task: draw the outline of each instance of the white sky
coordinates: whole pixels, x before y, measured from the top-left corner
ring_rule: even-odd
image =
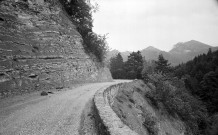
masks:
[[[185,42],[193,39],[210,45],[218,45],[218,4],[213,0],[95,0],[99,5],[99,11],[93,15],[94,21],[94,26],[93,31],[99,34],[104,34],[109,33],[107,41],[111,49],[116,49],[120,51],[135,51],[143,49],[149,46],[153,46],[160,49],[167,51],[171,49],[173,45],[179,42]]]

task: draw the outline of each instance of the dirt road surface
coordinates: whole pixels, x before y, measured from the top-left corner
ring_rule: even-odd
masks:
[[[84,108],[86,103],[92,98],[96,91],[102,88],[107,87],[113,84],[124,82],[121,80],[113,82],[99,83],[86,84],[82,86],[64,91],[56,92],[47,96],[39,96],[39,93],[36,95],[29,98],[24,98],[20,97],[20,99],[13,102],[7,103],[4,99],[0,104],[0,135],[78,135],[79,133],[78,131],[80,123],[80,117]]]

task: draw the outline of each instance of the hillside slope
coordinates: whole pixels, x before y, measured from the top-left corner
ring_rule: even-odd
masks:
[[[74,83],[78,83],[100,81],[111,80],[111,76],[109,70],[103,67],[97,66],[101,64],[94,61],[95,58],[86,54],[82,42],[83,42],[81,36],[77,31],[74,24],[73,24],[68,16],[64,11],[58,0],[30,0],[26,1],[22,0],[4,0],[0,2],[0,97],[23,92],[27,92],[40,89],[62,88]]]
[[[123,122],[124,123],[129,126],[132,130],[136,132],[140,135],[183,135],[185,131],[185,127],[183,122],[181,120],[170,117],[164,115],[160,112],[153,106],[152,106],[147,98],[145,98],[146,93],[153,90],[154,86],[151,84],[145,84],[141,81],[132,81],[134,82],[123,84],[121,85],[111,105],[113,109]]]

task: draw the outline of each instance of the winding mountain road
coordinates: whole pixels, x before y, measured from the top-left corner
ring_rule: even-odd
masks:
[[[78,135],[79,133],[78,131],[80,123],[80,119],[81,115],[86,103],[92,98],[96,91],[104,87],[107,87],[113,84],[119,83],[124,81],[119,80],[119,81],[100,83],[85,84],[85,85],[75,88],[69,89],[65,91],[55,92],[55,94],[50,94],[47,96],[42,96],[44,97],[38,95],[32,98],[24,99],[18,102],[13,103],[6,105],[2,102],[0,105],[0,135]]]

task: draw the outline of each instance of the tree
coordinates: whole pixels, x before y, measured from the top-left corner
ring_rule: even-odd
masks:
[[[201,84],[202,90],[200,92],[201,96],[203,99],[203,100],[207,101],[208,104],[207,104],[210,111],[213,112],[213,113],[218,111],[218,106],[217,108],[218,100],[218,78],[217,80],[218,76],[218,72],[210,71],[209,73],[205,74],[202,81],[201,80]]]
[[[213,59],[212,56],[213,56],[211,48],[209,48],[207,55],[207,61],[211,61]]]
[[[116,56],[111,58],[110,61],[110,70],[113,78],[116,79],[124,79],[125,77],[124,70],[123,68],[124,64],[123,59],[120,53],[119,52]]]
[[[89,3],[85,0],[64,0],[60,1],[64,7],[67,13],[69,14],[76,25],[79,31],[80,32],[91,31],[92,27],[93,27],[92,22],[93,22],[92,15],[92,7],[90,3]]]
[[[153,74],[155,70],[155,67],[156,65],[154,60],[150,61],[146,61],[144,58],[143,65],[142,74],[141,72],[142,76],[142,77],[145,83],[146,82],[148,81],[148,76],[149,74]]]
[[[170,66],[169,68],[170,64],[169,65],[168,60],[165,59],[162,54],[160,54],[157,61],[155,61],[156,65],[157,65],[155,69],[156,69],[157,73],[158,72],[166,73],[169,72]]]
[[[126,63],[125,62],[125,67],[126,75],[127,79],[142,79],[142,75],[141,74],[143,67],[143,59],[140,51],[136,52],[132,52],[128,57],[128,59]]]
[[[147,62],[144,58],[143,65],[143,72],[148,72],[146,73],[150,74],[154,73],[156,65],[154,60],[148,61]]]
[[[186,88],[196,97],[199,97],[207,106],[208,111],[210,114],[214,113],[218,111],[218,107],[217,106],[218,102],[217,98],[218,94],[218,78],[218,51],[213,52],[209,49],[207,54],[203,54],[196,57],[192,60],[186,63],[179,66],[175,67],[174,74],[175,76],[180,77],[184,79]]]

